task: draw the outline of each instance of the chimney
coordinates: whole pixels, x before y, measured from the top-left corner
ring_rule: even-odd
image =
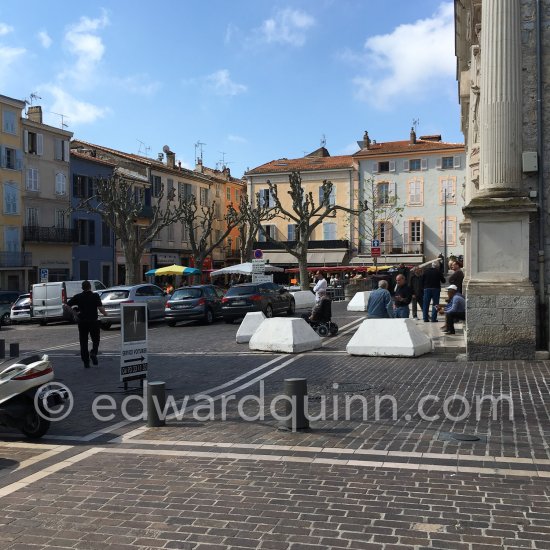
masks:
[[[410,145],[416,144],[416,133],[413,126],[412,128],[411,126],[410,139]]]
[[[363,139],[364,144],[364,148],[365,146],[368,150],[370,147],[371,141],[368,134],[368,131],[365,131]]]
[[[197,172],[204,173],[203,162],[202,164],[202,159],[199,157],[198,159],[197,157],[195,171]]]
[[[166,153],[167,161],[167,166],[172,169],[175,169],[175,153],[171,151],[167,151]]]
[[[42,124],[42,110],[41,106],[29,106],[27,110],[27,118],[32,121],[35,122]]]

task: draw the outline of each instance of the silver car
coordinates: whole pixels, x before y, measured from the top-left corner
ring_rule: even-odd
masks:
[[[126,303],[147,303],[148,320],[160,319],[164,319],[165,313],[165,304],[168,298],[162,289],[155,285],[149,284],[141,284],[130,286],[118,286],[109,288],[98,292],[100,296],[102,303],[107,312],[107,316],[100,316],[101,327],[107,331],[114,324],[120,324],[121,320],[121,304]]]

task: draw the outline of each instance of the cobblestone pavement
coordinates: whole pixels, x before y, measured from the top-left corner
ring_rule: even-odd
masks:
[[[451,338],[437,336],[436,353],[422,358],[404,359],[348,357],[344,349],[362,316],[346,312],[342,304],[335,304],[336,321],[344,328],[337,339],[325,339],[323,349],[295,356],[254,353],[234,343],[235,325],[167,327],[155,324],[150,333],[150,379],[163,379],[178,405],[189,395],[186,412],[162,428],[146,428],[143,421],[124,421],[119,410],[125,397],[118,384],[119,331],[103,333],[99,369],[81,369],[73,326],[7,328],[0,337],[19,341],[24,352],[48,348],[58,376],[75,394],[75,409],[67,420],[54,424],[48,437],[35,444],[7,430],[0,439],[0,548],[32,548],[374,548],[378,549],[465,548],[550,548],[550,456],[548,444],[550,394],[547,386],[549,362],[455,362],[462,336]],[[285,404],[270,407],[273,399],[281,394],[284,378],[307,377],[312,415],[319,415],[326,406],[326,419],[311,420],[311,430],[294,432],[278,430]],[[94,419],[90,409],[93,399],[104,392],[114,398],[117,410],[109,423]],[[476,397],[510,395],[498,403],[494,420],[489,402],[482,403],[478,419],[475,413]],[[247,422],[240,417],[238,400],[250,394],[241,411],[252,417],[262,411],[265,417]],[[457,441],[451,434],[468,434],[480,438],[476,441]],[[209,393],[213,403],[193,397],[200,393]],[[128,409],[133,415],[141,410],[137,400]],[[346,398],[354,401],[346,421]],[[461,419],[466,402],[474,409]],[[251,398],[264,394],[262,407]],[[431,395],[422,408],[418,406],[425,395]],[[421,414],[441,417],[427,421]],[[448,397],[448,413],[445,419],[444,404]],[[224,398],[226,419],[221,419]],[[212,412],[213,420],[200,421]],[[437,335],[437,325],[428,327]]]

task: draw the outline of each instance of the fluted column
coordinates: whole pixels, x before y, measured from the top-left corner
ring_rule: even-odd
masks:
[[[522,123],[521,72],[520,0],[484,0],[483,5],[481,31],[480,137],[480,193],[485,196],[505,196],[511,194],[517,194],[521,183]]]

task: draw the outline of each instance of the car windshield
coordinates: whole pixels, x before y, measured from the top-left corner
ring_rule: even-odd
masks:
[[[235,286],[230,288],[225,296],[240,296],[254,294],[258,294],[258,287],[252,285],[248,286]]]
[[[171,298],[172,301],[176,300],[180,300],[198,298],[202,295],[202,290],[197,288],[188,288],[186,289],[176,290]]]
[[[14,305],[16,306],[25,305],[29,303],[30,301],[30,296],[28,295],[24,295],[26,296],[21,296],[15,303]]]
[[[111,291],[106,291],[101,294],[101,299],[103,302],[107,301],[111,301],[122,300],[128,298],[129,294],[129,290],[109,290]]]

